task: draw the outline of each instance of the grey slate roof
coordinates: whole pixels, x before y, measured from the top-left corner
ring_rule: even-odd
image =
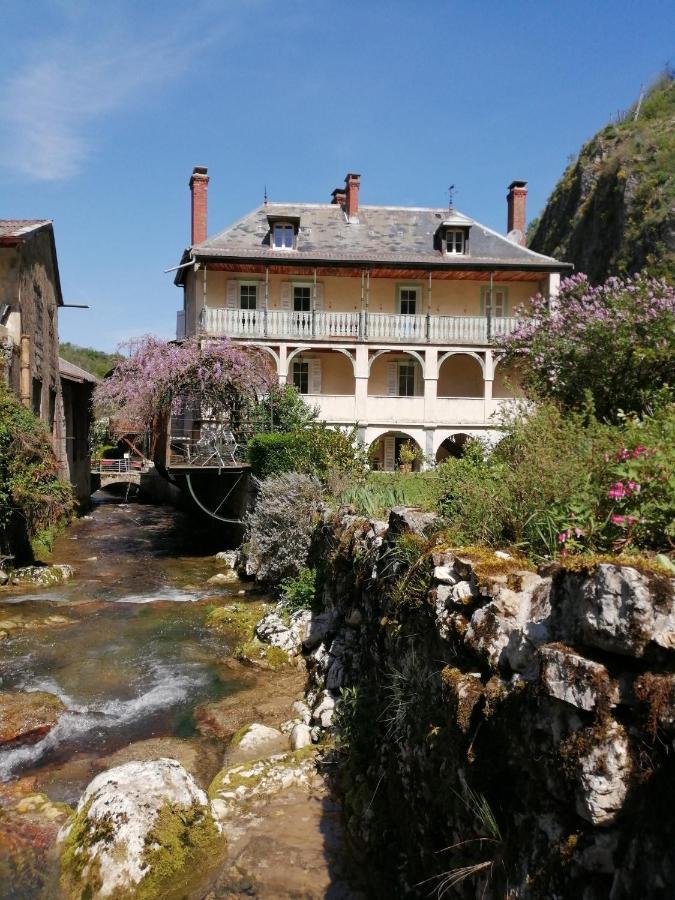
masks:
[[[60,357],[59,358],[59,373],[61,377],[71,381],[82,383],[82,382],[97,383],[101,380],[98,377],[78,366]]]
[[[52,224],[51,220],[22,220],[0,219],[0,239],[19,240],[23,239],[33,231],[44,226]]]
[[[446,266],[450,268],[466,268],[495,266],[565,270],[568,265],[520,246],[463,214],[445,209],[399,207],[359,206],[357,222],[349,222],[341,206],[333,204],[268,204],[259,207],[223,231],[192,247],[192,255],[196,258],[211,259],[246,259],[294,263],[321,261],[340,263],[379,263]],[[470,225],[468,253],[451,257],[435,247],[434,236],[440,226],[450,222]],[[284,215],[301,218],[296,247],[293,251],[274,250],[270,245],[269,216],[278,217]]]

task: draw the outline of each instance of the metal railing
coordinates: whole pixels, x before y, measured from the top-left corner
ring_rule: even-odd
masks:
[[[197,420],[188,425],[183,425],[180,419],[173,419],[171,425],[168,459],[168,467],[209,468],[225,468],[238,467],[247,462],[248,443],[254,433],[263,429],[252,424],[240,424],[236,425],[215,420]]]
[[[210,307],[202,310],[200,318],[200,329],[204,334],[237,338],[252,338],[345,340],[376,342],[456,344],[483,345],[491,343],[494,338],[512,333],[521,320],[514,317],[420,315],[408,315],[356,312],[296,312],[285,310],[242,310]]]
[[[146,473],[149,469],[149,465],[146,460],[134,459],[105,459],[101,458],[91,460],[91,471],[93,474],[110,475],[118,475],[130,473],[139,474]]]

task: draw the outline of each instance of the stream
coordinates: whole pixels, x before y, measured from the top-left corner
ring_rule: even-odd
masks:
[[[236,635],[207,626],[208,611],[226,602],[259,603],[263,599],[239,582],[219,588],[206,583],[218,570],[212,556],[220,547],[214,534],[173,508],[121,502],[99,491],[92,515],[79,520],[58,538],[52,554],[54,561],[75,566],[75,578],[55,588],[0,588],[0,616],[8,635],[0,643],[1,691],[46,691],[60,698],[66,709],[50,732],[34,742],[0,747],[0,818],[24,796],[46,795],[51,803],[76,805],[87,784],[101,771],[128,760],[168,756],[180,759],[204,789],[223,764],[224,743],[199,731],[193,714],[198,705],[240,693],[249,700],[263,694],[269,706],[275,700],[268,672],[252,672],[231,659]],[[58,898],[58,859],[54,845],[55,831],[33,830],[5,815],[0,821],[0,898]],[[244,877],[240,889],[230,889],[221,896],[353,896],[347,889],[312,891],[296,893],[297,871],[287,893],[253,892]],[[279,723],[284,720],[301,684],[297,671],[284,691],[285,682],[274,674]],[[318,841],[311,829],[325,831],[325,822],[309,823],[305,841]],[[333,851],[339,853],[339,837],[332,836]],[[323,857],[325,835],[319,836]]]

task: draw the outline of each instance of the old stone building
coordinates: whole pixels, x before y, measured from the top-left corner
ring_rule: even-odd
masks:
[[[50,220],[0,220],[0,345],[4,358],[4,378],[25,406],[30,408],[42,420],[52,436],[52,441],[64,478],[69,478],[74,485],[78,499],[82,501],[89,496],[88,437],[89,407],[94,377],[64,362],[62,373],[59,359],[58,310],[63,304],[53,225]],[[62,379],[68,386],[67,404],[64,409]]]

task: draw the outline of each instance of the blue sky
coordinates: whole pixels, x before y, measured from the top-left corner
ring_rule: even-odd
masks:
[[[489,226],[505,231],[505,188],[514,177],[529,180],[528,217],[535,216],[578,146],[631,101],[674,55],[675,5],[664,0],[516,0],[327,2],[323,0],[229,0],[81,2],[77,0],[0,0],[4,50],[0,58],[0,218],[53,218],[66,303],[90,303],[91,310],[64,310],[60,317],[61,339],[110,350],[125,338],[150,331],[170,338],[182,297],[163,270],[177,263],[189,236],[189,175],[194,164],[210,167],[209,232],[216,232],[261,202],[265,184],[271,200],[325,202],[348,170],[362,173],[361,203],[444,206],[449,184],[456,184],[455,205]]]

